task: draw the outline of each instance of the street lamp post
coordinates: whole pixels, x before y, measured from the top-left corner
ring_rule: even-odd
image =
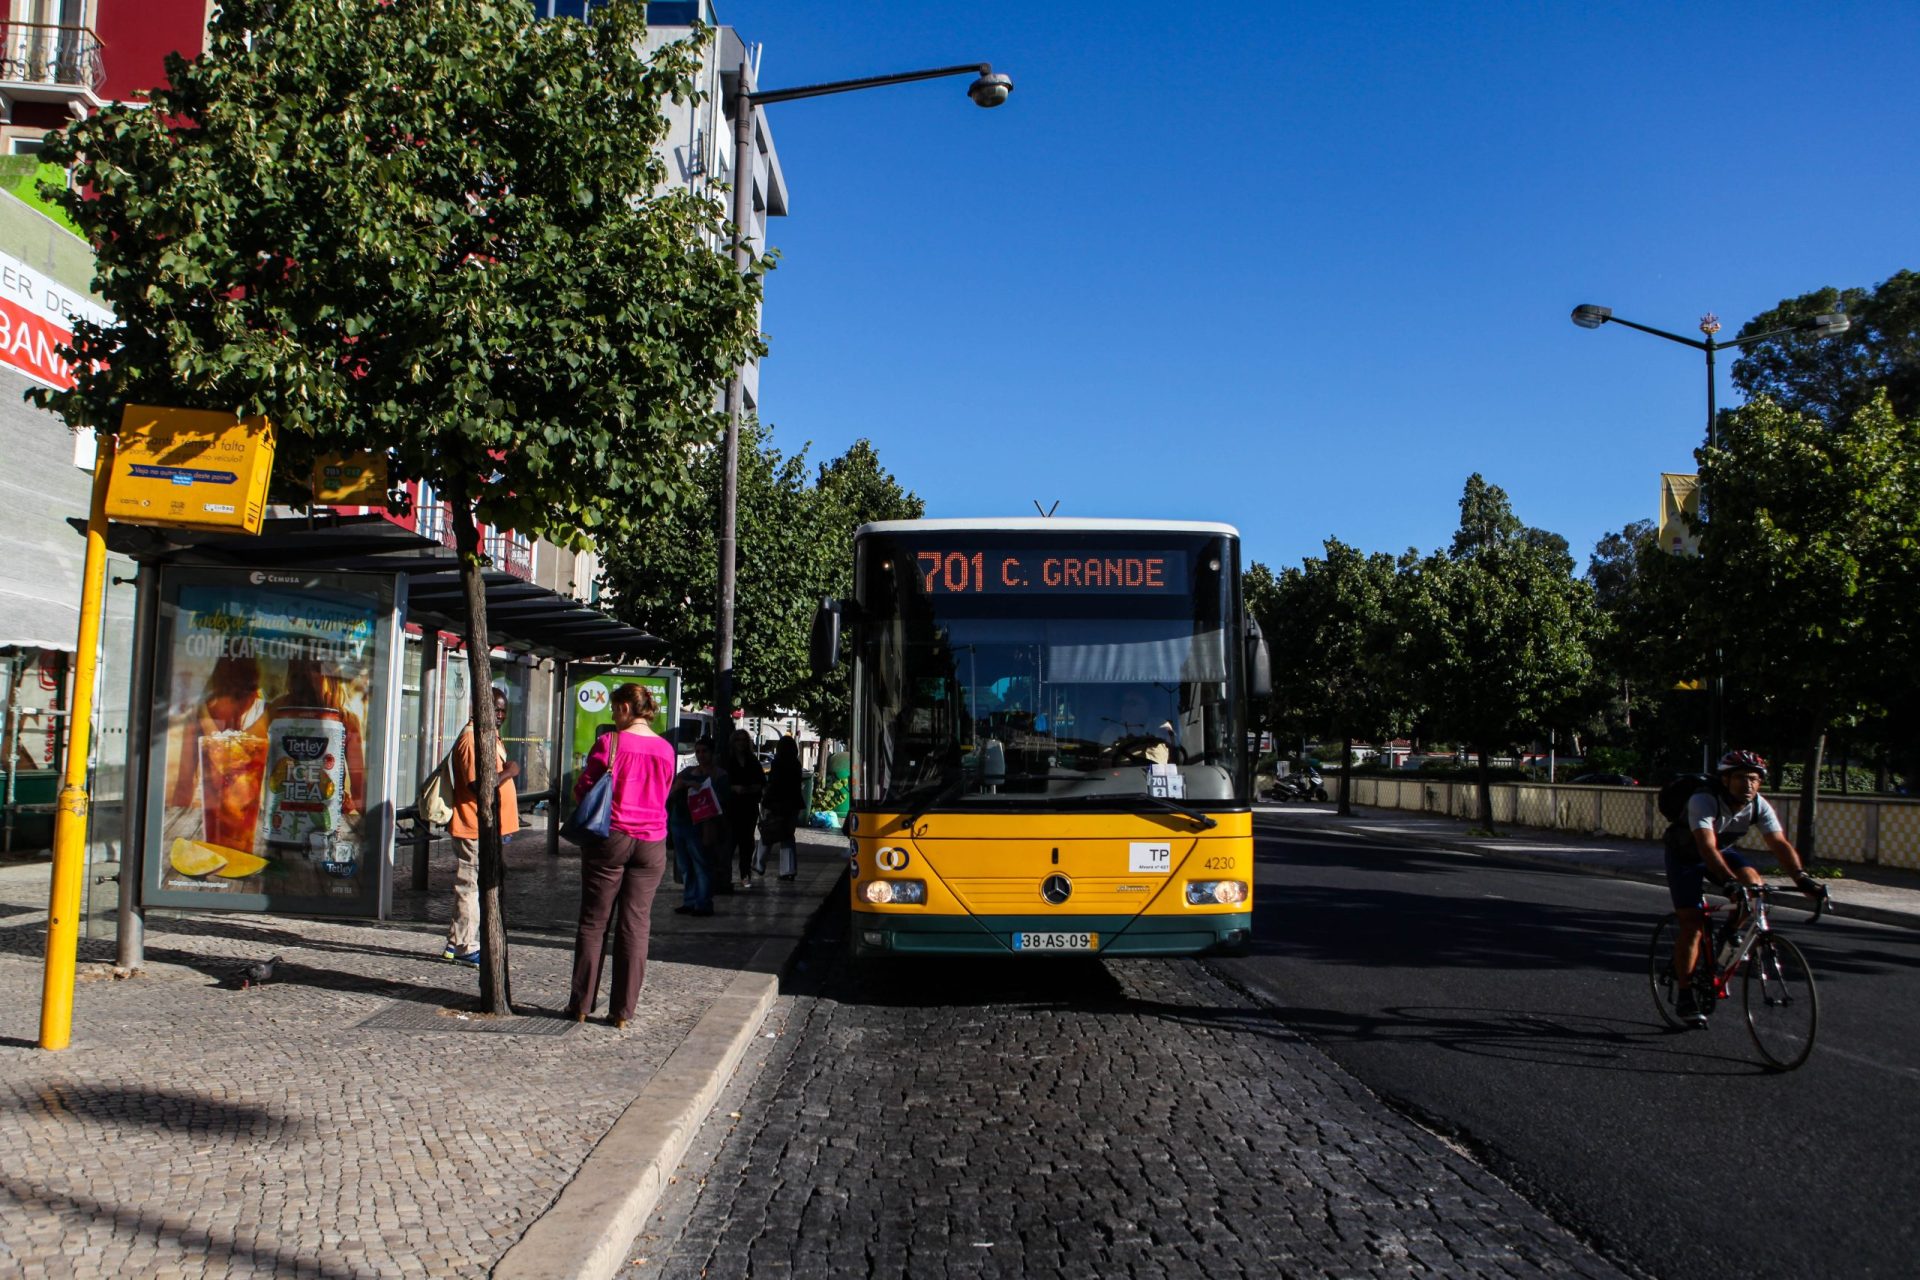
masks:
[[[752,208],[755,112],[759,107],[775,103],[966,74],[975,76],[966,93],[981,108],[997,107],[1006,101],[1013,88],[1010,76],[994,73],[989,63],[973,63],[768,91],[754,89],[750,61],[741,59],[734,94],[733,237],[732,258],[735,269],[745,274],[750,258],[748,239]],[[733,707],[733,646],[736,564],[736,532],[739,430],[743,413],[744,390],[740,370],[736,369],[727,386],[721,524],[718,542],[718,592],[714,663],[714,708],[716,733],[730,726]]]
[[[1702,317],[1699,327],[1704,340],[1698,340],[1615,316],[1610,308],[1584,303],[1571,311],[1572,323],[1586,329],[1597,329],[1609,321],[1702,351],[1705,356],[1707,383],[1707,415],[1705,439],[1709,449],[1716,445],[1716,351],[1741,348],[1763,340],[1795,333],[1822,338],[1837,336],[1850,329],[1850,317],[1837,313],[1820,314],[1795,324],[1722,342],[1715,339],[1722,326],[1712,312]],[[1708,769],[1721,755],[1724,726],[1724,698],[1720,654],[1716,650],[1710,681],[1710,700],[1707,757]],[[1700,510],[1703,520],[1711,514],[1704,482],[1700,490]]]

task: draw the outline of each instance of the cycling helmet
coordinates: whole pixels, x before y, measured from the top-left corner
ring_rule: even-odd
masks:
[[[1767,763],[1763,757],[1752,751],[1736,749],[1728,752],[1720,758],[1717,768],[1719,772],[1736,771],[1752,771],[1765,775],[1768,769]]]

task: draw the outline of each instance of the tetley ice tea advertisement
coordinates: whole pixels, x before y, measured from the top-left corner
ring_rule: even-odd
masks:
[[[161,669],[156,672],[156,696],[164,700],[164,749],[159,753],[162,837],[148,846],[159,865],[148,883],[163,893],[205,901],[219,895],[240,895],[298,909],[353,911],[377,885],[382,844],[379,824],[369,820],[369,733],[378,734],[375,688],[385,645],[379,643],[390,604],[381,593],[324,588],[353,581],[334,576],[253,572],[215,581],[180,581],[163,608]]]

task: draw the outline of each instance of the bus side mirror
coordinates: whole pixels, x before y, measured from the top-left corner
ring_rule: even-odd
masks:
[[[827,674],[839,664],[842,603],[839,599],[828,598],[822,601],[814,619],[810,639],[810,660],[813,674],[818,676]]]
[[[1247,684],[1248,694],[1251,699],[1264,699],[1270,697],[1272,692],[1271,663],[1269,648],[1257,621],[1249,614],[1245,619]]]

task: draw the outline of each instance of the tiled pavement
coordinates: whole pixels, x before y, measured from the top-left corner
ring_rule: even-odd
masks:
[[[439,960],[452,879],[450,845],[435,849],[428,893],[396,892],[395,921],[384,925],[255,916],[149,915],[145,968],[134,978],[114,977],[111,940],[83,940],[72,1046],[55,1054],[37,1050],[48,878],[45,863],[0,868],[0,1144],[0,1276],[483,1276],[550,1206],[650,1079],[772,938],[796,939],[843,865],[840,836],[809,831],[799,880],[721,899],[711,920],[673,915],[679,896],[669,876],[656,903],[647,979],[636,1019],[626,1030],[563,1023],[578,895],[577,859],[547,857],[537,836],[509,848],[508,915],[516,1018],[503,1030],[474,1034],[475,973]],[[275,981],[246,991],[222,983],[249,961],[281,957]]]

